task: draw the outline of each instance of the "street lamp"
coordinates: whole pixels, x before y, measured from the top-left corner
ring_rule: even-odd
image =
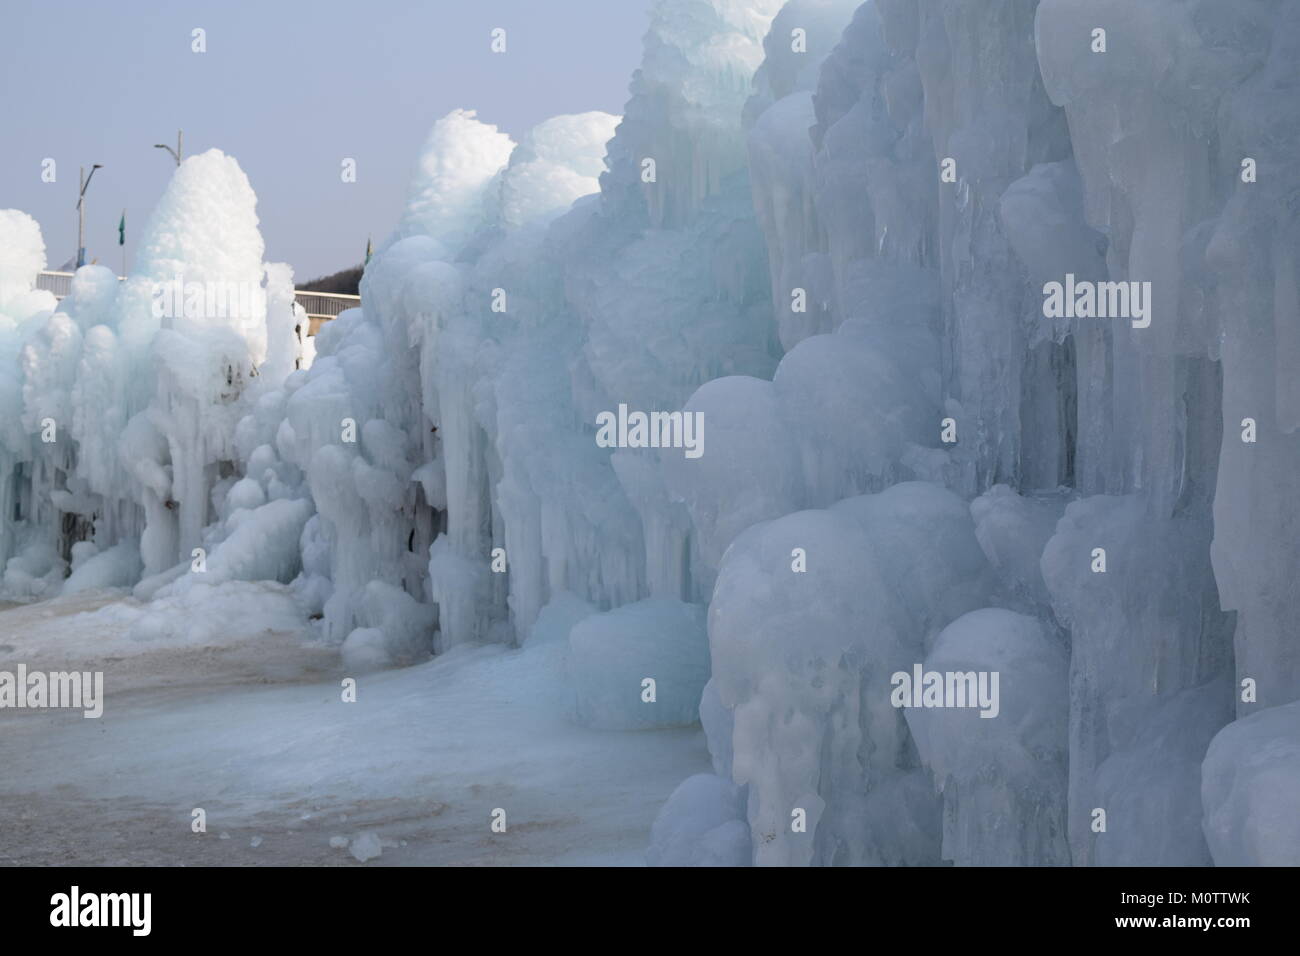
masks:
[[[80,176],[81,182],[77,207],[79,215],[78,250],[76,264],[76,269],[82,267],[85,263],[84,234],[84,197],[95,170],[102,168],[102,164],[93,164],[89,177],[85,173],[84,166],[80,168]]]
[[[166,144],[155,144],[153,148],[160,148],[169,152],[173,157],[178,168],[182,160],[182,139],[183,131],[178,130],[177,148],[174,150]]]

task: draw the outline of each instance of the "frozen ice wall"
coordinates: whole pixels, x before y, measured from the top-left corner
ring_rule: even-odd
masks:
[[[667,3],[656,8],[646,40],[646,57],[622,120],[603,114],[555,117],[532,130],[517,147],[469,113],[444,117],[431,135],[403,225],[367,270],[364,317],[329,330],[310,380],[322,377],[335,351],[377,327],[392,329],[394,352],[418,356],[418,370],[400,369],[388,379],[409,392],[421,419],[383,416],[406,436],[433,535],[384,534],[428,559],[422,581],[406,580],[406,591],[437,606],[440,646],[478,639],[524,641],[544,607],[571,594],[601,612],[647,599],[698,605],[708,597],[715,562],[702,559],[684,507],[670,495],[657,453],[599,447],[594,439],[597,416],[620,408],[678,413],[694,388],[722,374],[771,374],[777,349],[770,325],[762,242],[750,199],[740,115],[775,3]],[[336,553],[325,623],[337,635],[356,625],[340,596],[358,585],[338,578],[346,559]],[[646,612],[645,620],[667,628],[674,617]],[[706,675],[699,663],[687,680],[698,689]],[[621,646],[633,657],[649,645],[632,640]],[[341,530],[323,526],[325,540],[343,541]],[[397,472],[399,485],[409,487],[412,469]],[[316,431],[298,454],[321,445]],[[373,574],[376,564],[363,554],[357,561]],[[592,633],[609,634],[609,626],[592,623]]]
[[[1194,796],[1204,741],[1233,714],[1288,703],[1300,695],[1295,648],[1277,611],[1295,598],[1296,537],[1287,533],[1286,479],[1277,474],[1268,491],[1253,485],[1266,465],[1243,456],[1294,455],[1300,445],[1283,412],[1285,387],[1263,399],[1257,390],[1276,368],[1297,358],[1291,341],[1299,310],[1287,299],[1297,271],[1277,250],[1294,248],[1295,215],[1260,208],[1244,239],[1240,210],[1296,189],[1295,178],[1277,174],[1285,145],[1300,134],[1300,110],[1279,108],[1276,87],[1296,86],[1294,55],[1300,20],[1287,4],[1163,3],[1133,7],[1045,2],[1037,12],[1038,57],[1050,97],[1067,114],[1087,224],[1107,238],[1106,270],[1110,278],[1151,282],[1150,327],[1115,322],[1089,333],[1076,328],[1080,487],[1086,494],[1125,493],[1128,500],[1088,499],[1078,505],[1084,536],[1063,526],[1042,560],[1059,614],[1073,618],[1076,707],[1072,755],[1081,771],[1101,757],[1093,795],[1084,800],[1087,783],[1072,781],[1072,839],[1079,862],[1209,862],[1209,853],[1197,852],[1201,810]],[[1097,547],[1113,522],[1125,566],[1146,568],[1144,583],[1108,567],[1106,605],[1129,609],[1106,625],[1100,607],[1081,615],[1081,598],[1102,579],[1048,566],[1055,546],[1071,540]],[[1096,804],[1124,802],[1147,839],[1091,836],[1078,824],[1093,796]],[[1255,275],[1248,299],[1233,296],[1242,272],[1226,265],[1234,255],[1268,265],[1267,275]],[[1106,53],[1072,42],[1079,29],[1105,30]],[[1258,441],[1243,441],[1247,417],[1258,420]],[[1186,835],[1180,846],[1159,843],[1173,829]],[[1272,176],[1247,172],[1251,164],[1276,170]],[[1231,361],[1258,347],[1255,360]],[[1240,686],[1249,677],[1259,693]]]
[[[25,596],[129,584],[142,599],[240,578],[284,581],[353,670],[403,664],[468,641],[564,642],[574,719],[600,729],[676,726],[700,716],[715,771],[683,781],[654,824],[648,861],[673,864],[1172,864],[1300,862],[1284,809],[1297,805],[1295,709],[1300,697],[1295,481],[1300,465],[1300,274],[1297,263],[1300,12],[1287,3],[898,0],[659,0],[623,117],[592,113],[552,117],[515,142],[468,109],[439,119],[425,144],[403,217],[364,272],[361,304],[300,343],[287,268],[264,265],[251,188],[234,161],[215,152],[186,160],[160,206],[135,274],[120,287],[106,269],[83,268],[62,304],[30,291],[44,256],[34,222],[0,213],[0,496],[5,591]],[[265,292],[248,315],[155,316],[151,291],[182,272],[203,282],[253,283]],[[602,420],[631,412],[699,423],[697,451],[602,440]],[[976,708],[899,687],[953,674],[996,694]],[[1052,283],[1087,290],[1058,316],[1046,310]],[[204,550],[207,576],[188,573],[194,548]],[[45,418],[59,423],[60,442],[40,441]]]
[[[375,664],[471,640],[512,640],[527,630],[552,593],[570,591],[608,606],[635,599],[639,549],[630,507],[619,498],[608,459],[584,436],[569,394],[569,359],[579,348],[580,328],[563,297],[563,268],[554,238],[575,226],[554,222],[576,199],[597,189],[602,157],[618,119],[602,112],[555,117],[532,130],[518,146],[469,111],[457,111],[438,121],[425,146],[405,218],[365,272],[362,309],[346,313],[321,331],[312,369],[290,377],[282,413],[248,422],[246,444],[303,474],[318,512],[304,529],[301,595],[323,618],[324,633]],[[378,611],[384,603],[366,599],[379,588],[395,588],[411,604],[410,613],[393,620]],[[615,546],[598,547],[600,533],[613,537]]]
[[[745,788],[755,862],[839,862],[942,858],[961,863],[1189,864],[1279,858],[1262,847],[1266,823],[1241,820],[1254,791],[1264,814],[1259,749],[1295,746],[1281,718],[1216,738],[1212,789],[1206,747],[1233,716],[1287,704],[1300,693],[1286,618],[1295,614],[1294,423],[1285,418],[1300,309],[1295,297],[1296,180],[1282,158],[1298,134],[1295,59],[1300,20],[1286,4],[967,3],[880,0],[858,6],[804,102],[799,71],[781,64],[795,23],[817,24],[828,6],[792,2],[776,17],[746,116],[755,205],[768,245],[774,315],[786,353],[771,382],[721,378],[700,388],[686,406],[706,411],[719,461],[665,462],[670,487],[684,502],[706,559],[723,561],[709,616],[713,677],[700,708],[718,772]],[[938,482],[968,501],[976,540],[998,582],[969,606],[900,625],[919,599],[848,601],[854,585],[830,581],[846,559],[811,531],[791,535],[764,557],[753,536],[853,494],[866,503],[908,478]],[[875,669],[906,669],[908,660],[939,670],[997,669],[1007,710],[991,721],[908,706],[902,728],[871,714],[885,690]],[[1084,282],[1149,282],[1145,314],[1047,318],[1043,287],[1068,275]],[[917,531],[888,550],[893,563],[947,545],[936,503],[911,503]],[[921,803],[881,785],[923,767],[942,799],[942,816],[916,817]],[[950,592],[962,579],[953,568],[925,568],[929,589]],[[886,820],[912,834],[900,856],[880,845]],[[681,799],[664,809],[712,820],[720,810]],[[856,588],[873,594],[871,563],[862,547]],[[899,652],[857,643],[856,631],[896,640]],[[795,809],[816,820],[803,833],[790,822]]]
[[[35,468],[33,439],[24,426],[23,415],[24,386],[21,356],[25,339],[43,325],[42,319],[53,311],[56,302],[51,294],[34,290],[36,276],[46,265],[45,245],[37,222],[20,210],[0,210],[0,398],[5,413],[0,433],[0,561],[7,562],[22,549],[26,557],[14,568],[17,587],[44,593],[47,573],[55,569],[57,557],[51,543],[32,539],[27,518],[40,505],[30,494],[30,482],[21,481],[23,474],[31,475]]]
[[[556,117],[535,127],[517,143],[464,109],[440,119],[426,142],[402,221],[365,270],[362,307],[331,322],[317,337],[315,363],[262,396],[235,428],[236,457],[248,466],[225,500],[261,509],[308,494],[313,513],[302,526],[297,594],[350,661],[373,667],[474,640],[524,641],[543,612],[576,600],[598,615],[571,648],[573,675],[605,673],[604,682],[574,678],[579,719],[611,725],[670,725],[692,715],[707,673],[702,637],[682,623],[702,618],[719,556],[693,532],[686,506],[671,493],[659,452],[601,447],[595,440],[597,416],[620,408],[679,414],[692,391],[720,375],[771,376],[778,356],[762,237],[753,209],[741,115],[776,3],[664,3],[655,10],[625,118],[593,113]],[[660,662],[666,683],[652,712],[616,714],[606,703],[613,672],[640,673]],[[239,529],[221,527],[209,563],[222,570]],[[406,611],[391,615],[377,595],[384,590]],[[666,647],[697,649],[674,665]],[[217,517],[229,526],[242,508],[228,505]]]
[[[620,200],[635,208],[638,217],[657,227],[677,228],[693,216],[706,198],[719,192],[730,175],[744,168],[744,141],[739,115],[751,90],[752,77],[763,59],[762,41],[782,4],[781,0],[659,0],[652,6],[641,66],[634,75],[619,137],[609,146],[609,170],[602,178],[603,193],[622,210],[631,212]]]

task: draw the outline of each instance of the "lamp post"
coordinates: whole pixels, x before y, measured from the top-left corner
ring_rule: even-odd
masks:
[[[102,164],[93,164],[89,177],[86,175],[84,167],[80,167],[80,187],[77,207],[79,215],[78,248],[76,266],[79,270],[85,263],[84,230],[85,215],[84,210],[84,197],[95,170],[102,168]]]
[[[178,136],[176,149],[174,150],[169,146],[165,144],[155,144],[154,148],[160,148],[165,150],[170,153],[173,157],[177,166],[181,165],[182,157],[182,141],[183,131],[178,130]]]

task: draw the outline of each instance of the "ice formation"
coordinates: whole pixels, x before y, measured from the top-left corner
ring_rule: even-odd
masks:
[[[94,265],[77,271],[69,298],[32,312],[30,296],[5,309],[18,353],[15,370],[21,393],[15,416],[23,431],[7,440],[11,463],[2,482],[13,497],[0,547],[6,560],[7,587],[14,596],[50,596],[62,583],[36,572],[71,562],[72,575],[62,589],[131,584],[186,563],[213,532],[212,523],[240,465],[234,447],[236,424],[265,386],[256,379],[261,367],[295,360],[294,314],[282,295],[293,283],[286,267],[264,267],[252,189],[236,161],[214,150],[191,158],[177,171],[146,230],[136,268],[120,285],[108,270]],[[262,298],[266,275],[279,298],[270,312]],[[27,234],[28,254],[40,254],[39,235]],[[10,224],[5,244],[24,239]],[[208,299],[207,289],[220,290],[223,301]]]
[[[280,581],[355,670],[397,665],[475,641],[560,647],[567,656],[571,713],[592,727],[629,728],[703,722],[715,773],[685,780],[654,823],[647,860],[656,864],[1300,864],[1295,757],[1300,697],[1295,478],[1300,469],[1300,188],[1291,167],[1300,144],[1300,6],[1284,3],[889,0],[658,0],[624,115],[556,116],[515,142],[467,109],[438,120],[424,148],[403,218],[364,272],[361,304],[302,341],[287,268],[264,263],[251,188],[235,162],[215,151],[185,161],[161,202],[134,273],[119,286],[104,268],[83,267],[62,304],[31,288],[45,257],[35,222],[0,210],[0,545],[5,593],[24,600],[95,587],[132,587],[139,601],[192,602],[235,582]],[[707,452],[598,446],[595,418],[618,408],[702,415]],[[1150,283],[1149,322],[1044,316],[1043,286],[1069,277],[1084,283]],[[890,680],[912,672],[999,674],[997,715],[893,704]],[[235,320],[154,317],[150,290],[180,276],[263,289],[256,308]]]

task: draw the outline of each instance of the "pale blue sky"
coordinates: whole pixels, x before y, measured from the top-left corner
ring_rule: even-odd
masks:
[[[175,142],[177,128],[184,128],[186,155],[216,146],[237,158],[256,190],[268,261],[289,261],[300,281],[353,265],[363,257],[367,233],[381,240],[396,223],[418,150],[435,119],[454,108],[471,108],[516,138],[549,115],[598,109],[621,114],[632,72],[639,63],[650,0],[372,0],[355,4],[328,0],[227,0],[223,2],[79,2],[0,0],[0,208],[21,208],[40,221],[52,269],[75,254],[77,166],[103,163],[87,193],[87,254],[118,270],[117,222],[127,208],[127,260],[173,168],[171,156],[151,145]],[[490,53],[490,31],[496,26],[508,30],[508,53]],[[357,159],[358,182],[344,185],[339,174],[343,157]],[[191,30],[199,26],[207,31],[207,53],[191,53]],[[41,183],[41,161],[56,158],[58,182]]]

